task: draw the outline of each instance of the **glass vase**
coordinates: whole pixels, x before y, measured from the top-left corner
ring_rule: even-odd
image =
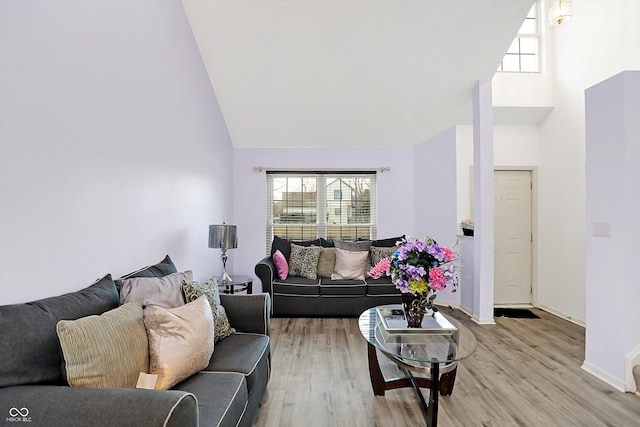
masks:
[[[425,312],[424,305],[425,307],[425,296],[421,294],[413,294],[408,292],[402,294],[402,305],[407,323],[407,327],[412,328],[421,328]]]

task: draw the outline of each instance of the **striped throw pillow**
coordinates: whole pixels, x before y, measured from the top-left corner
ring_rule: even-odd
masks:
[[[93,315],[72,321],[64,320],[58,322],[56,328],[63,354],[67,381],[70,386],[108,388],[135,388],[140,372],[148,373],[149,361],[148,339],[143,319],[143,311],[140,302],[131,302],[97,316]]]

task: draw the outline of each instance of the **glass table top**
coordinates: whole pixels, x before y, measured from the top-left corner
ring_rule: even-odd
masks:
[[[448,328],[441,331],[425,330],[418,328],[404,330],[387,327],[383,324],[380,312],[385,309],[401,309],[401,305],[387,305],[372,308],[367,310],[360,315],[359,322],[360,331],[367,341],[387,355],[414,366],[427,366],[433,363],[449,363],[459,361],[473,354],[477,346],[476,338],[468,328],[450,316],[446,316],[439,312],[448,322]]]

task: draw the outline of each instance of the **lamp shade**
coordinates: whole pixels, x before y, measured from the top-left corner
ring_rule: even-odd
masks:
[[[209,237],[208,248],[215,248],[230,249],[237,248],[238,243],[237,236],[237,225],[228,225],[224,223],[220,225],[209,225]]]

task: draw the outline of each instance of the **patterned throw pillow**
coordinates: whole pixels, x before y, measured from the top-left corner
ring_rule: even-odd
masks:
[[[398,248],[397,246],[389,247],[381,247],[371,246],[370,250],[371,260],[371,265],[374,266],[378,264],[383,258],[390,258],[391,256]]]
[[[149,351],[149,373],[158,375],[154,389],[163,390],[168,389],[182,380],[202,370],[208,366],[214,350],[214,328],[213,317],[209,303],[206,297],[202,296],[194,301],[176,308],[168,309],[156,306],[150,306],[144,310],[144,324],[148,333]]]
[[[297,276],[317,280],[317,268],[320,255],[322,248],[317,246],[305,247],[291,243],[291,254],[289,262],[289,276]]]
[[[142,306],[138,303],[132,302],[106,312],[99,316],[93,315],[74,320],[62,320],[57,323],[56,330],[64,359],[64,371],[69,385],[83,387],[112,388],[135,388],[140,372],[147,372],[149,365],[149,350],[147,334],[144,326]]]
[[[193,281],[183,281],[182,285],[187,303],[194,301],[202,295],[205,295],[211,307],[215,328],[215,342],[227,337],[236,331],[231,327],[225,310],[220,301],[218,284],[216,278],[210,278],[207,282]]]

